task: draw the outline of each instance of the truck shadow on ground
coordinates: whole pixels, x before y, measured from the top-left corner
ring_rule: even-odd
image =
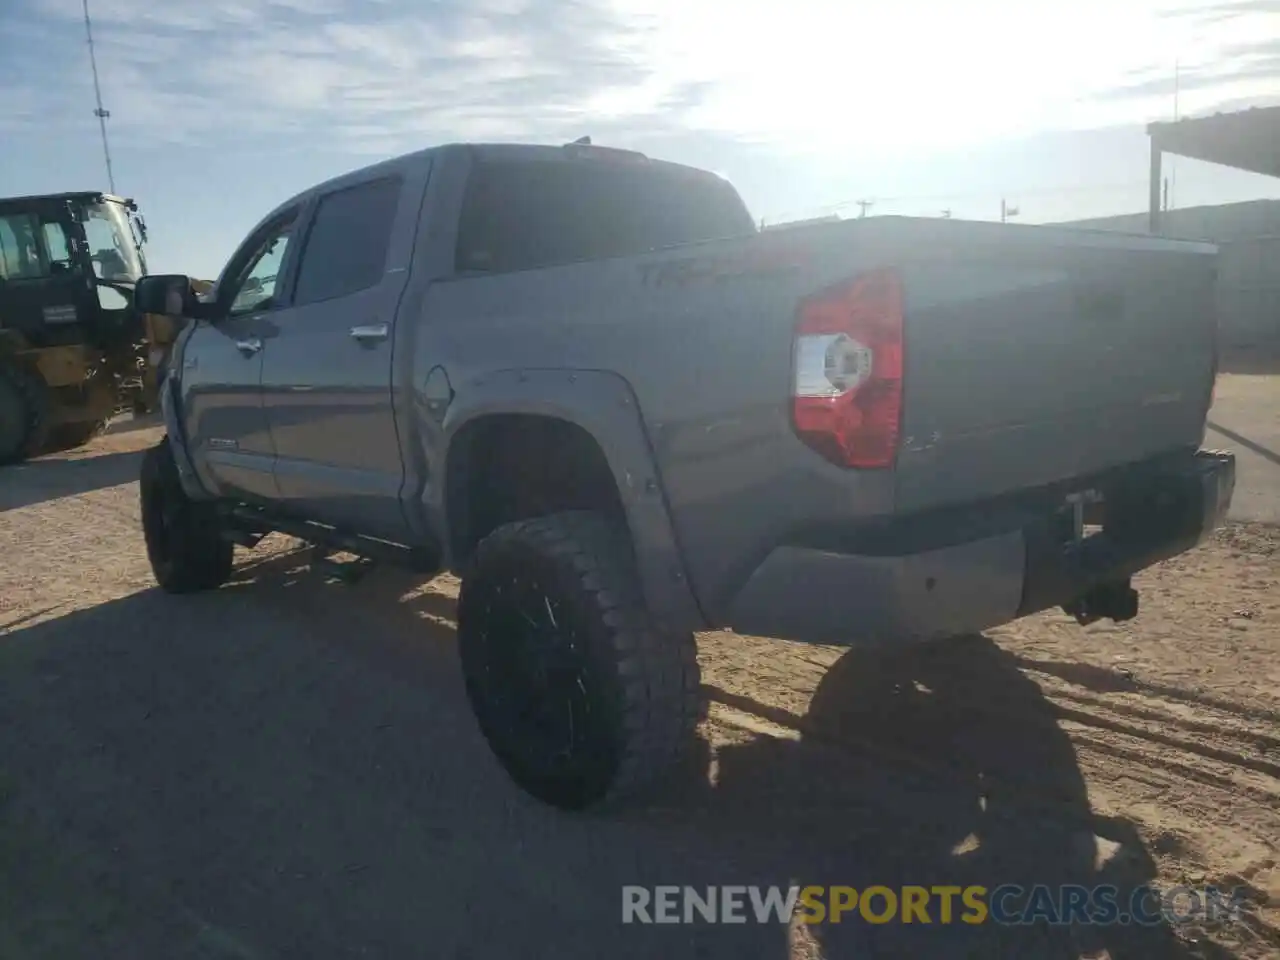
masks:
[[[609,816],[564,816],[529,802],[510,786],[486,751],[465,703],[454,652],[452,600],[397,573],[375,574],[354,589],[325,584],[293,554],[242,567],[235,583],[215,593],[175,599],[152,590],[13,631],[0,640],[0,831],[21,830],[28,857],[0,862],[0,932],[40,955],[51,946],[50,910],[67,920],[57,928],[57,955],[286,957],[435,956],[783,958],[815,955],[811,941],[821,942],[824,957],[1072,957],[1105,946],[1113,959],[1231,956],[1204,944],[1189,953],[1170,929],[869,924],[855,918],[802,931],[783,925],[621,925],[623,884],[919,885],[1113,883],[1125,890],[1152,878],[1152,861],[1129,825],[1093,816],[1073,749],[1012,659],[982,637],[892,656],[849,653],[825,675],[796,740],[763,737],[715,747],[713,781],[703,766],[643,809]],[[1119,844],[1119,852],[1100,868],[1095,833]],[[778,720],[767,705],[737,697],[732,706]],[[968,710],[975,703],[998,706],[1001,719]]]
[[[713,689],[711,699],[797,731],[800,741],[764,737],[717,750],[715,795],[706,805],[719,818],[762,819],[791,826],[778,853],[812,865],[796,882],[818,884],[981,887],[1112,887],[1120,912],[1157,908],[1142,892],[1155,879],[1155,864],[1133,824],[1093,813],[1074,748],[1038,687],[1019,670],[1016,659],[983,636],[970,636],[903,650],[849,651],[825,674],[803,718]],[[811,930],[826,956],[1020,956],[1050,958],[1106,954],[1113,958],[1228,957],[1230,952],[1201,944],[1191,953],[1168,924],[1099,925],[1037,922],[1014,926],[941,924],[935,899],[930,925],[870,924],[857,917]],[[1016,892],[1002,903],[1015,907],[1025,902]]]
[[[24,507],[138,480],[144,450],[107,453],[95,456],[69,459],[58,457],[32,460],[21,464],[0,468],[3,483],[0,487],[0,512]]]

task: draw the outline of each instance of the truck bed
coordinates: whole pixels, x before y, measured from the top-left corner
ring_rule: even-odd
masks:
[[[1041,485],[1057,484],[1200,444],[1214,376],[1214,247],[1190,242],[1047,227],[879,217],[669,248],[645,254],[456,281],[432,286],[428,314],[466,317],[467,330],[446,346],[463,370],[488,366],[484,345],[517,337],[524,368],[612,370],[622,376],[635,394],[692,584],[707,617],[715,622],[756,565],[781,544],[855,535],[869,525],[1008,496]],[[850,469],[831,464],[797,437],[791,416],[792,366],[798,307],[804,298],[833,284],[886,266],[899,272],[904,293],[903,400],[896,462],[882,469]]]

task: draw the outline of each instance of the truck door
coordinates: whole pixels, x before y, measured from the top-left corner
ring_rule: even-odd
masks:
[[[217,297],[219,319],[196,326],[183,350],[179,376],[188,441],[203,482],[221,496],[248,500],[277,498],[273,464],[275,454],[262,402],[261,381],[264,350],[288,304],[283,299],[284,283],[296,258],[294,237],[300,211],[297,207],[261,227],[244,243],[229,263],[220,282]]]
[[[363,173],[318,196],[304,236],[291,308],[278,318],[273,338],[264,351],[263,398],[276,452],[276,480],[284,505],[306,516],[353,532],[390,539],[404,539],[405,522],[399,499],[404,472],[393,406],[393,347],[397,308],[408,274],[428,165],[419,157]]]

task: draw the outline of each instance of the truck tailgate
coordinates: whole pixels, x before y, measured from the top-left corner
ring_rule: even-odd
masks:
[[[904,407],[895,500],[898,513],[968,501],[1081,476],[1201,442],[1214,374],[1216,249],[1209,245],[1058,228],[960,224],[944,231],[921,223],[924,236],[902,263],[905,301]]]

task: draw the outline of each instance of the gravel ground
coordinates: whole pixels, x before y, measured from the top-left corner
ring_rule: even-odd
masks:
[[[465,704],[453,644],[454,579],[423,583],[397,571],[377,571],[354,588],[324,581],[288,539],[239,555],[236,581],[216,593],[177,599],[154,590],[141,545],[134,483],[142,449],[159,436],[154,428],[113,432],[81,450],[0,474],[0,672],[0,958],[32,958],[645,957],[1267,958],[1280,952],[1280,530],[1236,523],[1203,548],[1142,575],[1143,614],[1131,624],[1082,627],[1056,613],[910,652],[866,653],[715,633],[701,637],[700,653],[710,706],[699,764],[650,805],[613,817],[555,815],[517,794],[488,755]],[[947,925],[621,926],[622,884],[986,884],[1022,882],[1240,886],[1247,894],[1241,922],[1229,925],[1012,927]]]

